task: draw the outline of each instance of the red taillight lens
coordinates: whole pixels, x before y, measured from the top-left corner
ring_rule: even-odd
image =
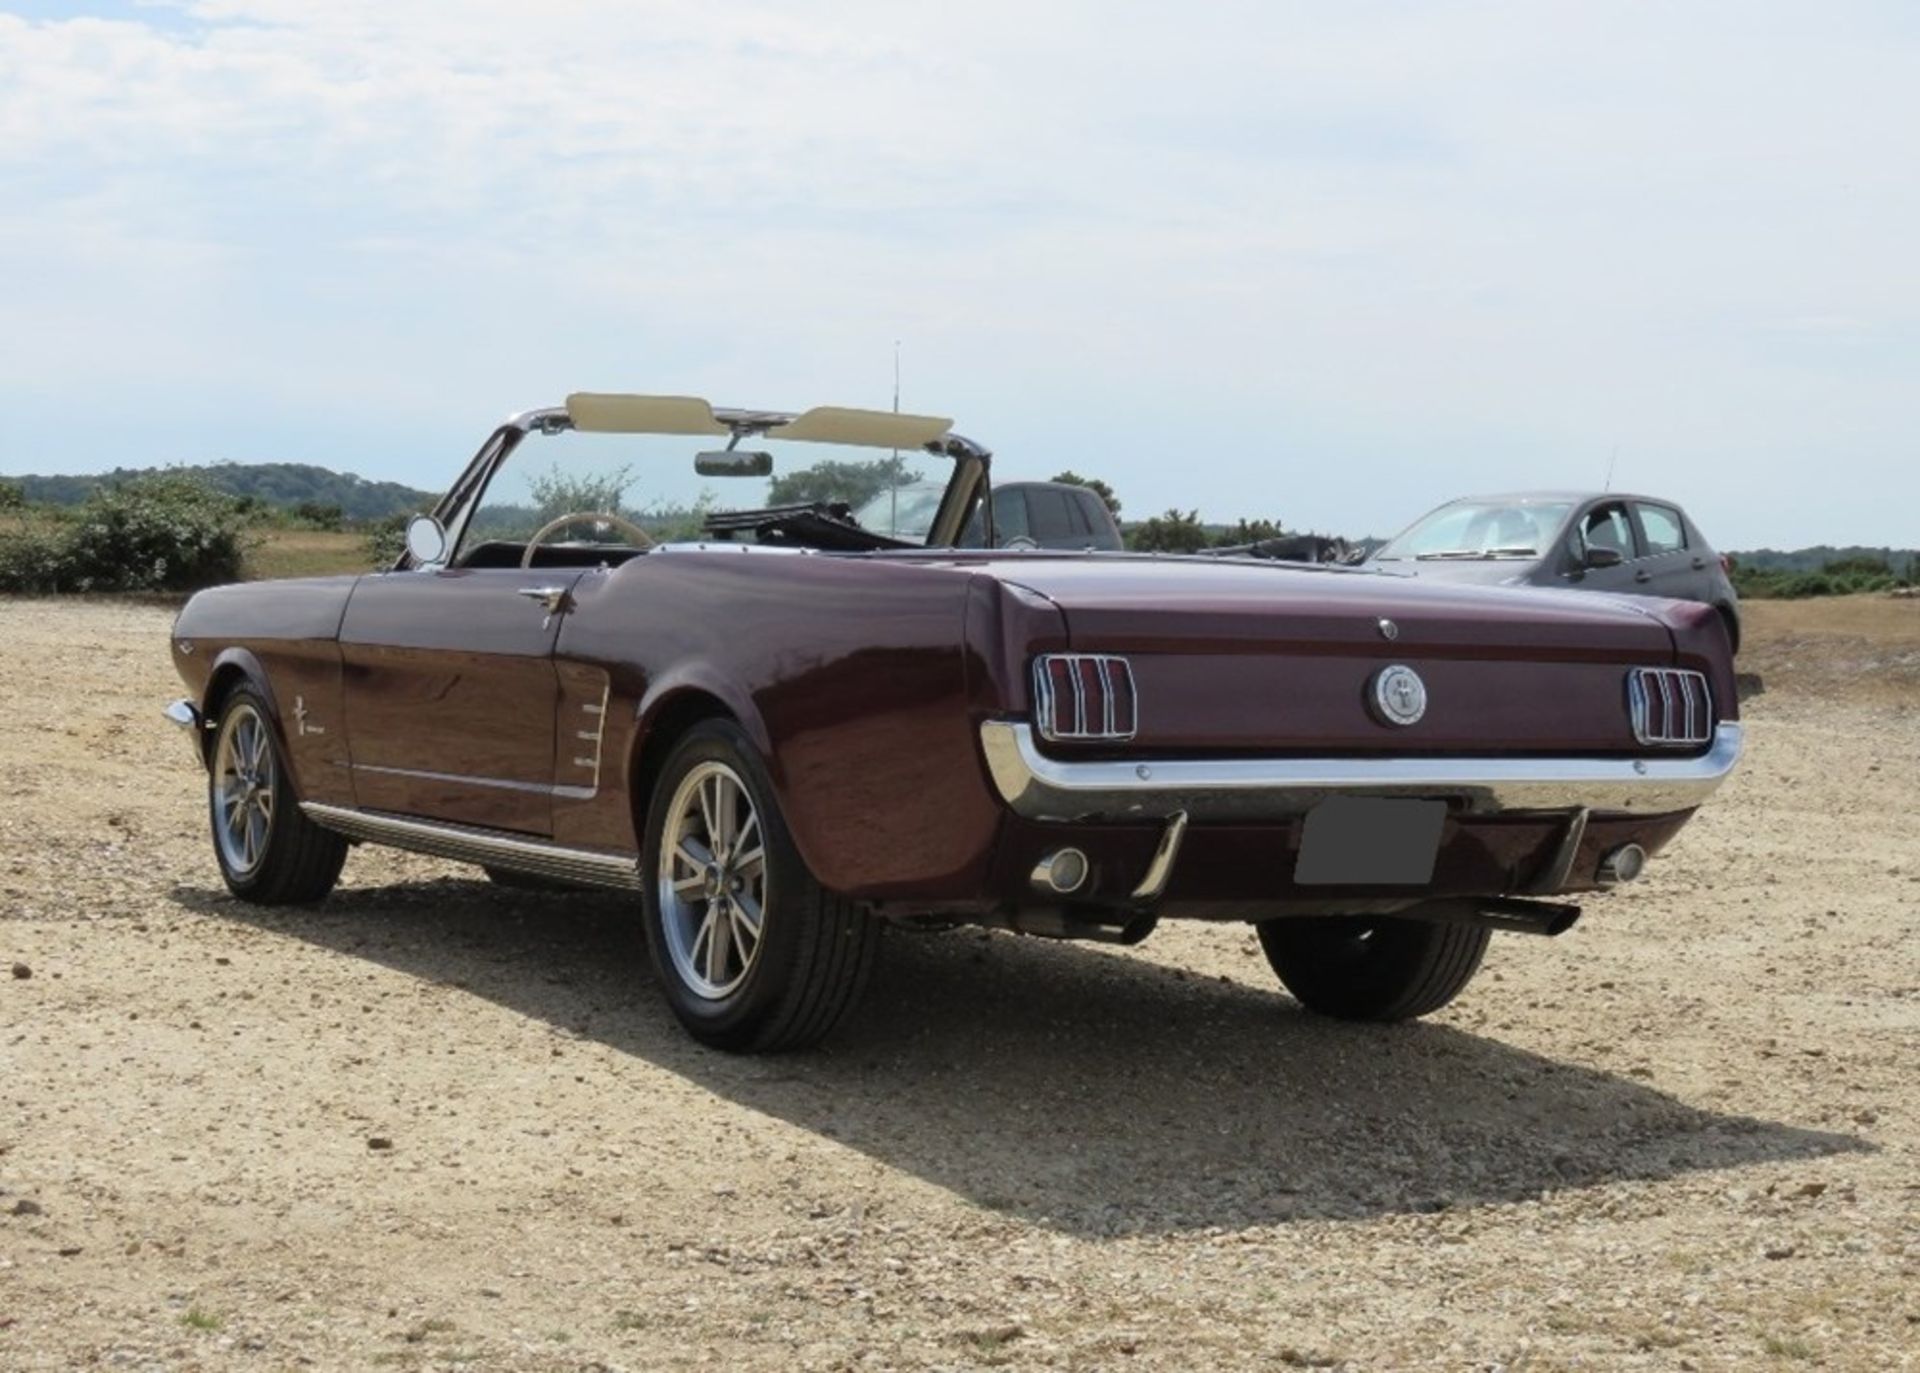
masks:
[[[1137,727],[1137,700],[1130,667],[1125,658],[1108,655],[1057,654],[1041,656],[1034,665],[1034,720],[1042,737],[1049,740],[1121,740],[1133,738]]]

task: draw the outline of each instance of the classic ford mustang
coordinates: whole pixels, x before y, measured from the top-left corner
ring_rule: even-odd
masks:
[[[1579,912],[1554,898],[1631,881],[1729,773],[1742,745],[1726,630],[1711,606],[1451,585],[1338,566],[1077,552],[993,551],[988,451],[935,418],[825,407],[800,413],[718,409],[693,398],[579,394],[499,426],[386,572],[213,588],[180,613],[171,650],[192,695],[169,708],[207,770],[214,856],[231,891],[253,902],[313,902],[329,893],[354,842],[395,845],[481,865],[499,881],[630,889],[664,994],[693,1035],[727,1049],[795,1048],[825,1035],[858,995],[884,925],[974,922],[1056,937],[1134,942],[1167,916],[1253,922],[1279,979],[1309,1009],[1358,1020],[1415,1017],[1448,1003],[1476,972],[1493,928],[1558,934]],[[619,507],[637,462],[662,447],[684,462],[689,438],[707,437],[698,472],[765,476],[775,457],[821,443],[907,451],[952,467],[923,543],[863,529],[845,506],[795,505],[712,517],[705,539],[655,546]],[[990,548],[957,548],[971,520]]]

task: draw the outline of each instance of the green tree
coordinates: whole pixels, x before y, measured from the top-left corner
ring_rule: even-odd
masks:
[[[1235,525],[1224,530],[1214,541],[1216,546],[1231,547],[1258,543],[1281,537],[1283,532],[1280,522],[1261,519],[1250,521],[1242,518]]]
[[[906,459],[896,455],[864,462],[826,460],[775,478],[770,485],[768,503],[775,506],[816,502],[843,502],[855,509],[889,488],[908,485],[921,480],[921,474],[907,467]]]
[[[1056,475],[1050,480],[1060,483],[1084,487],[1092,491],[1100,497],[1117,520],[1121,511],[1121,503],[1110,486],[1101,479],[1083,477],[1071,470],[1067,470]]]
[[[530,479],[529,489],[536,506],[538,523],[543,524],[561,515],[576,512],[598,512],[614,514],[631,514],[622,504],[626,493],[634,484],[630,465],[605,473],[587,473],[564,470],[556,463],[548,472]]]
[[[1194,553],[1210,545],[1211,540],[1198,518],[1197,510],[1183,512],[1170,508],[1164,515],[1155,516],[1127,531],[1128,546],[1135,551],[1154,552]]]
[[[26,503],[25,490],[15,482],[0,480],[0,511],[24,509]]]

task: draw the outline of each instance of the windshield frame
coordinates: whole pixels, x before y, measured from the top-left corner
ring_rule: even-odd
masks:
[[[493,479],[518,447],[532,434],[556,435],[577,428],[566,406],[536,408],[512,415],[492,432],[445,493],[428,512],[443,527],[445,551],[440,562],[418,563],[409,550],[401,552],[390,570],[437,570],[451,566],[463,545],[471,520],[481,507]],[[953,459],[954,466],[928,539],[916,549],[954,547],[977,501],[985,500],[988,526],[992,529],[991,450],[950,430],[922,446],[928,454]],[[767,434],[779,438],[778,427],[798,417],[787,411],[714,409],[713,418],[733,431],[729,449],[749,437]],[[857,445],[822,442],[821,447],[842,451],[861,451]]]

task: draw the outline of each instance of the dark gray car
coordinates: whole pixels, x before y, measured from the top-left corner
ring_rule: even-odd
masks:
[[[997,547],[1072,550],[1119,551],[1125,546],[1118,524],[1104,501],[1091,488],[1055,482],[1017,481],[993,484],[995,542]],[[945,484],[925,481],[882,492],[853,513],[854,520],[865,530],[899,538],[923,541],[946,488]],[[977,510],[959,539],[959,547],[981,547],[985,521]]]
[[[1371,555],[1366,562],[1432,576],[1483,583],[1571,588],[1699,601],[1715,606],[1722,615],[1735,651],[1741,642],[1738,598],[1729,578],[1726,560],[1717,554],[1684,511],[1671,501],[1623,493],[1530,492],[1460,498],[1430,512]]]

